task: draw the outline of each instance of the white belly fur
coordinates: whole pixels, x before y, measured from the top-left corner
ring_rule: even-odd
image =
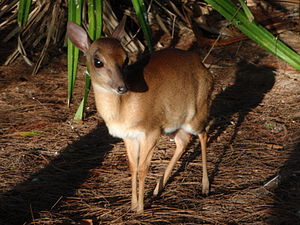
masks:
[[[183,125],[175,127],[168,127],[164,129],[164,132],[167,134],[173,133],[174,132],[178,130],[178,129],[182,129],[188,133],[189,133],[193,135],[198,135],[199,133],[199,132],[193,129],[192,128],[190,124],[183,124]]]
[[[112,124],[107,125],[109,132],[112,136],[124,139],[138,139],[144,137],[145,133],[144,131],[140,130],[135,128],[129,127],[124,123],[125,124],[115,123],[110,123]]]

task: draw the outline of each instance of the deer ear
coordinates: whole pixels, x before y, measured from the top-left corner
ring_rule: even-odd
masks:
[[[91,42],[86,31],[80,26],[73,22],[68,22],[67,27],[67,35],[71,42],[78,48],[83,52],[86,53],[90,46]]]
[[[112,34],[112,37],[118,39],[120,42],[123,37],[124,37],[125,33],[125,25],[127,16],[125,15],[124,15],[121,21],[117,27],[115,29]]]

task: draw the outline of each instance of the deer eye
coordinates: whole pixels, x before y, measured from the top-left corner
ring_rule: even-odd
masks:
[[[103,67],[103,62],[97,58],[94,58],[94,65],[96,68],[100,68]]]

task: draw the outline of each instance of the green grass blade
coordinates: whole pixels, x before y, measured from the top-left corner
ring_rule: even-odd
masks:
[[[17,19],[19,26],[22,26],[23,24],[23,17],[25,9],[26,2],[24,1],[26,0],[21,0],[19,1],[18,14]]]
[[[250,10],[247,6],[244,0],[239,0],[240,3],[243,9],[246,16],[251,23],[254,19],[254,17]]]
[[[96,39],[100,38],[102,30],[102,17],[103,5],[103,1],[101,0],[88,0],[88,24],[89,26],[88,31],[89,35],[92,40],[96,40]]]
[[[103,1],[101,0],[89,0],[88,3],[88,32],[91,39],[94,40],[100,38],[102,30],[102,26],[103,22],[102,21]],[[74,120],[82,120],[84,116],[85,107],[87,100],[91,84],[91,80],[89,75],[85,75],[85,84],[84,95],[79,107],[76,112],[74,118]]]
[[[26,3],[25,11],[24,15],[23,19],[24,18],[23,22],[23,26],[27,23],[29,16],[31,6],[32,2],[31,0],[27,0]]]
[[[74,119],[75,121],[82,120],[83,116],[84,108],[84,101],[83,98],[74,116]]]
[[[75,84],[77,70],[79,54],[79,49],[78,49],[72,44],[70,40],[68,40],[68,102],[67,100],[68,106],[69,106],[71,102],[72,98],[73,91]],[[81,22],[81,15],[83,0],[69,0],[68,3],[68,21],[72,21],[77,23],[78,24],[82,23]]]
[[[88,27],[89,25],[88,30],[88,32],[91,39],[94,40],[95,38],[95,24],[96,16],[94,12],[95,10],[95,1],[93,0],[88,0]]]
[[[33,136],[37,135],[42,134],[45,132],[43,131],[29,131],[27,132],[19,132],[19,135],[22,136]]]
[[[132,0],[132,3],[136,13],[138,19],[143,31],[145,39],[146,39],[147,45],[150,51],[153,51],[153,43],[152,39],[151,30],[148,23],[147,22],[147,13],[143,0]]]
[[[244,11],[237,8],[231,1],[227,0],[204,0],[208,3],[216,10],[250,38],[259,44],[265,49],[288,63],[300,71],[300,56],[295,52],[278,39],[272,35],[269,31],[254,21],[249,21]]]
[[[143,0],[138,0],[139,5],[141,9],[141,11],[146,22],[147,20],[148,22],[147,9],[146,8]]]
[[[31,0],[20,0],[19,3],[18,11],[18,15],[17,20],[20,26],[22,27],[27,23],[30,11],[31,5]]]
[[[70,42],[72,41],[68,40],[68,81],[68,106],[70,106],[70,103],[72,99],[72,96],[76,74],[75,75],[73,70],[74,58],[74,52],[75,46]],[[75,6],[75,2],[71,0],[68,3],[68,21],[75,21],[75,10],[76,12]]]
[[[78,108],[75,114],[74,119],[75,120],[82,120],[84,116],[85,108],[89,92],[91,84],[91,80],[89,75],[86,75],[85,78],[85,86],[84,95],[79,107]]]
[[[99,39],[101,36],[101,34],[103,26],[103,1],[101,0],[96,0],[95,3],[96,22],[95,33],[95,39]]]
[[[93,41],[95,38],[95,28],[96,24],[95,5],[95,1],[93,0],[88,0],[87,4],[88,8],[88,30],[89,36]],[[85,85],[83,98],[75,114],[74,119],[75,120],[81,120],[84,118],[84,114],[85,108],[86,103],[90,87],[90,78],[87,74],[85,77]]]

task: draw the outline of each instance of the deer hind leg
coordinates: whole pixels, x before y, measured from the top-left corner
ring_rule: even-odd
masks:
[[[203,172],[202,181],[202,194],[207,195],[208,195],[209,191],[209,183],[207,171],[207,160],[206,156],[207,146],[207,141],[208,137],[206,132],[204,129],[199,135],[199,137],[201,145],[202,163]]]
[[[141,214],[144,210],[144,201],[145,183],[145,179],[147,175],[151,161],[153,153],[153,151],[156,145],[160,133],[159,131],[155,132],[148,133],[144,138],[140,140],[140,150],[138,168],[138,182],[139,186],[138,201],[137,209],[136,211]]]
[[[181,128],[176,134],[174,139],[176,144],[176,149],[173,156],[168,165],[163,175],[158,182],[155,189],[153,193],[154,196],[157,196],[164,187],[168,180],[171,174],[171,173],[177,162],[179,160],[183,153],[185,149],[188,144],[191,137],[192,136],[183,130]]]

